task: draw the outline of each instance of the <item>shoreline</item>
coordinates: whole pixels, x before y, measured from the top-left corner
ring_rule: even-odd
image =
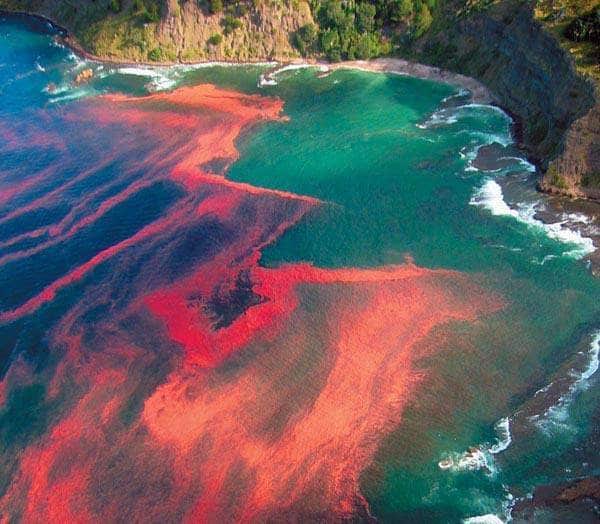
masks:
[[[330,72],[340,69],[350,69],[364,71],[405,75],[426,80],[430,80],[468,89],[471,94],[473,102],[498,106],[514,120],[514,116],[499,104],[497,99],[488,88],[477,79],[437,67],[394,57],[382,57],[366,60],[359,60],[336,62],[330,62],[314,58],[303,58],[284,60],[276,57],[272,58],[267,57],[243,62],[222,60],[186,61],[181,60],[166,62],[138,61],[131,61],[99,56],[88,51],[72,36],[72,32],[44,15],[20,11],[8,11],[0,9],[0,16],[13,16],[33,19],[41,23],[50,25],[60,42],[85,59],[114,67],[141,67],[156,68],[180,66],[199,66],[211,64],[236,66],[273,65],[274,69],[266,73],[266,77],[277,69],[287,66],[327,67]]]
[[[587,203],[588,199],[576,199],[550,194],[540,189],[541,160],[529,154],[523,142],[523,124],[522,119],[504,106],[488,87],[477,79],[437,67],[394,57],[383,57],[366,60],[331,62],[314,58],[301,58],[284,60],[276,58],[268,58],[249,61],[225,61],[221,60],[154,62],[146,61],[130,61],[98,56],[89,52],[72,36],[69,30],[45,16],[36,13],[0,11],[0,16],[21,18],[26,21],[33,21],[45,27],[39,28],[51,33],[58,42],[71,50],[82,58],[95,63],[115,68],[125,68],[129,67],[155,69],[164,69],[174,67],[205,67],[210,65],[227,67],[260,66],[268,67],[264,74],[265,79],[270,79],[274,73],[286,67],[312,67],[321,69],[324,75],[337,70],[352,70],[410,76],[410,77],[444,83],[455,87],[468,89],[472,103],[488,104],[497,107],[507,114],[511,120],[510,133],[516,146],[527,160],[536,169],[537,191],[546,197],[551,208],[557,209],[556,200],[566,198],[565,207],[580,208],[579,203]],[[600,238],[598,236],[596,253],[587,257],[592,263],[593,273],[600,270],[600,247]],[[599,215],[589,210],[582,211],[594,220]],[[544,216],[541,221],[550,225],[557,220]]]

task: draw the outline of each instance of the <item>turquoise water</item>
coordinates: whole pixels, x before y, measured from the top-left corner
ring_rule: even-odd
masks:
[[[519,182],[526,198],[539,199],[529,190],[533,183],[522,162],[514,162],[499,173],[473,172],[461,154],[491,141],[510,143],[509,118],[492,107],[475,107],[457,110],[458,122],[420,129],[445,98],[458,92],[452,87],[411,78],[345,71],[319,79],[311,71],[298,71],[271,91],[285,99],[290,123],[270,125],[241,142],[242,157],[229,172],[232,179],[309,195],[330,203],[291,230],[264,254],[265,265],[305,259],[322,266],[374,266],[400,262],[408,253],[419,265],[464,270],[511,301],[501,318],[476,330],[477,352],[464,354],[451,343],[434,360],[444,384],[429,383],[428,401],[410,411],[405,422],[381,452],[381,465],[364,474],[364,487],[376,515],[384,521],[454,521],[474,515],[495,514],[503,517],[512,495],[525,496],[533,485],[598,471],[598,458],[590,456],[585,467],[570,462],[569,449],[590,430],[590,415],[598,408],[595,388],[581,393],[568,416],[571,427],[542,432],[528,420],[522,422],[523,442],[514,440],[508,449],[489,458],[493,471],[441,471],[436,461],[475,445],[496,443],[495,421],[518,411],[524,401],[549,381],[556,369],[578,349],[587,353],[598,321],[598,283],[573,251],[584,249],[551,239],[541,227],[510,216],[493,216],[495,202],[479,207],[471,203],[487,180]],[[446,414],[438,419],[431,417],[431,404],[442,400]]]
[[[408,77],[342,70],[321,77],[312,68],[281,72],[276,86],[258,87],[262,67],[211,67],[150,71],[130,71],[87,63],[53,43],[50,36],[27,30],[21,22],[3,21],[0,25],[0,75],[1,119],[6,123],[38,126],[77,109],[80,102],[110,91],[143,96],[147,88],[171,88],[205,82],[283,99],[288,122],[268,122],[246,132],[238,141],[240,157],[226,174],[232,180],[318,198],[322,203],[263,252],[261,264],[274,267],[284,263],[305,261],[321,267],[370,267],[401,263],[409,256],[420,266],[459,270],[506,299],[504,311],[469,326],[457,325],[422,366],[428,370],[418,396],[403,415],[401,425],[382,443],[375,461],[361,476],[361,488],[375,517],[385,522],[455,522],[481,515],[507,520],[515,498],[526,497],[535,486],[600,473],[600,463],[595,448],[600,390],[594,373],[594,337],[600,328],[600,283],[591,275],[584,256],[591,248],[588,241],[568,226],[549,228],[535,220],[533,212],[545,203],[533,190],[531,167],[511,144],[510,119],[496,108],[471,104],[456,87]],[[23,348],[42,345],[45,319],[59,318],[69,308],[71,298],[64,298],[28,323],[3,328],[4,371]],[[11,267],[2,273],[2,305],[15,305],[51,271],[62,275],[66,256],[60,253],[45,265],[16,281]],[[129,202],[140,224],[153,219],[179,197],[178,188],[168,186]],[[60,163],[57,153],[32,150],[1,155],[0,168],[7,189],[21,165]],[[124,210],[126,225],[107,227],[108,234],[84,237],[74,249],[83,261],[89,244],[123,239],[139,226]],[[479,148],[496,143],[495,158],[500,168],[478,170],[475,158]],[[97,73],[92,84],[76,88],[69,86],[69,78],[88,65]],[[62,213],[59,201],[44,217],[47,221]],[[12,222],[4,240],[28,225]],[[119,170],[129,159],[119,159],[106,170]],[[149,155],[143,144],[136,144],[135,156]],[[444,470],[438,463],[451,458],[452,466]],[[478,451],[470,459],[464,454],[474,445]],[[73,173],[59,172],[66,179]]]

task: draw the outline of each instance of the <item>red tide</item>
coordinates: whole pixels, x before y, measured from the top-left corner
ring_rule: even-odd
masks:
[[[194,318],[177,319],[185,315],[181,303],[156,295],[157,302],[166,299],[154,313],[166,316],[169,331],[186,344],[212,344],[213,354],[221,355],[245,347],[260,336],[260,346],[279,354],[283,364],[289,351],[306,351],[307,340],[301,350],[294,343],[297,330],[307,332],[320,315],[330,319],[331,337],[325,351],[333,362],[327,380],[308,409],[295,415],[277,439],[266,439],[251,430],[269,410],[260,406],[278,402],[278,388],[273,389],[259,359],[248,364],[235,380],[212,387],[204,373],[177,373],[145,403],[144,421],[156,439],[179,450],[183,465],[198,439],[210,437],[213,446],[210,457],[204,460],[198,481],[204,488],[194,509],[187,514],[190,521],[204,521],[213,513],[245,521],[260,521],[287,508],[308,515],[328,514],[351,516],[360,500],[359,476],[372,460],[382,438],[400,422],[401,413],[421,375],[413,368],[432,329],[453,321],[469,321],[502,308],[502,300],[484,294],[459,273],[429,270],[410,265],[396,266],[380,270],[326,270],[304,265],[292,265],[277,269],[254,268],[253,276],[258,282],[255,290],[265,295],[269,302],[249,308],[242,318],[220,333],[210,332],[210,327]],[[228,493],[237,490],[229,474],[241,462],[252,480],[234,508],[228,503]],[[312,288],[311,297],[321,297],[321,307],[307,309],[298,295],[299,286]],[[195,396],[185,393],[194,380],[198,382]],[[453,292],[445,288],[450,281]],[[280,395],[287,394],[282,384]]]

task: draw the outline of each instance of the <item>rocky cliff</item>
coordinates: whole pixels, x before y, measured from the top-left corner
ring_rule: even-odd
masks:
[[[247,4],[233,16],[225,12],[211,13],[209,2],[195,0],[0,0],[0,9],[27,12],[47,17],[68,30],[70,34],[85,51],[99,58],[126,61],[167,62],[183,61],[187,62],[208,60],[253,61],[269,59],[286,60],[300,56],[289,39],[299,27],[313,22],[310,8],[306,0],[265,0]]]
[[[521,147],[546,173],[540,185],[545,190],[578,196],[582,195],[597,196],[592,184],[587,188],[581,183],[600,169],[600,109],[593,83],[577,74],[568,54],[559,44],[533,17],[533,2],[506,0],[494,4],[487,9],[473,11],[458,18],[448,13],[447,20],[452,21],[443,28],[432,32],[416,43],[412,51],[414,57],[479,79],[496,95],[502,106],[515,116],[519,125],[517,132]]]
[[[229,33],[223,30],[222,15],[209,13],[202,9],[197,2],[189,1],[180,3],[176,0],[170,0],[167,4],[167,11],[157,27],[156,36],[161,46],[174,48],[176,56],[180,59],[233,60],[246,61],[266,58],[283,60],[300,56],[290,41],[290,37],[299,27],[313,22],[310,9],[305,1],[295,2],[293,8],[291,3],[283,2],[261,2],[239,17],[239,27]],[[218,43],[210,43],[211,35],[223,35]]]

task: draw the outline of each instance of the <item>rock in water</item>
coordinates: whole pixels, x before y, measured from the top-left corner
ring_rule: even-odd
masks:
[[[85,83],[86,83],[92,78],[94,74],[92,69],[90,68],[86,68],[76,75],[75,79],[74,80],[74,84],[79,85]]]

